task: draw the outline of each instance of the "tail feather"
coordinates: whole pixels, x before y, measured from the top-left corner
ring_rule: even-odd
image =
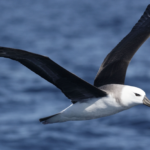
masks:
[[[44,124],[47,124],[51,122],[47,121],[51,118],[52,118],[60,114],[61,113],[58,113],[47,117],[41,118],[38,120]]]

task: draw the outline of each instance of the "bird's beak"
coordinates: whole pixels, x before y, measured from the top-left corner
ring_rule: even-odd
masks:
[[[143,104],[144,104],[150,107],[150,100],[145,96],[143,100]]]

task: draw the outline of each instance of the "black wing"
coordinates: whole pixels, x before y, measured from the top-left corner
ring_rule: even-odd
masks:
[[[40,76],[53,84],[61,90],[68,98],[72,100],[73,103],[84,99],[96,97],[101,97],[106,96],[106,93],[102,91],[90,84],[81,79],[63,68],[57,64],[47,57],[36,54],[21,50],[17,49],[8,48],[2,47],[0,47],[0,57],[4,57],[12,59],[18,61],[22,64],[24,65]]]
[[[136,24],[128,35],[111,51],[104,60],[99,70],[95,79],[94,84],[95,86],[99,87],[106,84],[124,84],[126,72],[128,65],[129,64],[131,59],[138,49],[150,35],[150,5],[148,5],[144,13],[140,19]]]

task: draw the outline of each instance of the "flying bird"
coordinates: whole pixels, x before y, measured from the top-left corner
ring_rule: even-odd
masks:
[[[94,86],[88,83],[65,69],[57,64],[49,58],[41,55],[36,54],[22,50],[4,47],[0,47],[0,57],[4,57],[9,58],[15,60],[19,62],[43,78],[49,82],[53,84],[58,88],[70,99],[72,103],[70,106],[58,113],[47,117],[39,119],[44,124],[55,123],[60,122],[80,120],[88,120],[96,118],[108,116],[130,108],[140,104],[144,104],[150,107],[150,100],[146,97],[146,93],[142,89],[128,85],[124,85],[125,77],[127,68],[133,56],[141,45],[147,40],[150,35],[150,5],[148,5],[144,13],[139,20],[135,25],[127,36],[107,55],[102,64],[98,72],[94,81]]]

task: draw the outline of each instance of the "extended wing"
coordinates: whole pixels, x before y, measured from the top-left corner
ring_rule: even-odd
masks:
[[[24,65],[40,76],[53,84],[61,90],[68,98],[72,100],[73,103],[84,99],[98,97],[102,97],[107,95],[106,93],[102,91],[90,84],[81,79],[63,68],[57,64],[47,57],[36,54],[21,50],[17,49],[8,48],[2,47],[0,47],[0,57],[4,57],[12,59],[18,61],[22,64]]]
[[[95,86],[99,87],[106,84],[124,84],[126,72],[128,65],[133,56],[136,52],[138,49],[150,35],[150,5],[148,5],[144,13],[136,24],[128,35],[111,51],[104,60],[99,70],[95,79],[94,84]]]

